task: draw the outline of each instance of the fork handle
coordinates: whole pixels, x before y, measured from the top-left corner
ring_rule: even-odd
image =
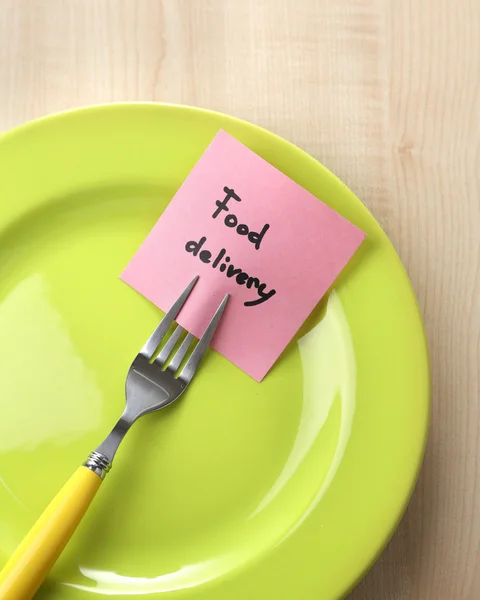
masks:
[[[48,506],[21,543],[0,573],[0,600],[30,600],[46,577],[77,527],[102,483],[102,477],[85,466],[81,466],[72,476]]]

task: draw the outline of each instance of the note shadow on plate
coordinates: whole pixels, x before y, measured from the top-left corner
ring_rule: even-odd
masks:
[[[324,317],[329,299],[331,293],[338,293],[343,294],[343,290],[348,289],[348,278],[367,260],[373,249],[372,243],[368,237],[367,237],[337,278],[310,314],[281,355],[273,367],[270,373],[274,370],[281,368],[292,352],[298,351],[297,345],[299,341],[320,323]]]

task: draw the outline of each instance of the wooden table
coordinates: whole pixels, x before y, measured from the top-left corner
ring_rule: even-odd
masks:
[[[423,472],[407,514],[381,559],[350,598],[354,600],[472,600],[480,598],[480,402],[479,390],[480,265],[480,2],[474,0],[148,0],[0,0],[0,131],[51,112],[87,104],[126,100],[154,100],[197,105],[223,111],[266,127],[304,148],[346,182],[372,211],[392,239],[410,275],[423,312],[430,346],[433,384],[432,426]]]

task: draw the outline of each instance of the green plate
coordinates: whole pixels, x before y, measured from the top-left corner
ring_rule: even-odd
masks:
[[[264,130],[225,115],[181,106],[134,104],[88,108],[39,120],[0,136],[0,563],[4,562],[64,481],[108,432],[124,406],[124,381],[130,362],[160,318],[160,312],[117,278],[219,128],[226,130],[365,231],[367,240],[261,385],[211,350],[196,381],[178,404],[142,419],[128,436],[92,508],[37,597],[66,600],[149,595],[152,599],[239,600],[251,598],[336,600],[344,595],[371,565],[396,527],[414,486],[423,455],[429,417],[429,379],[427,351],[421,319],[408,278],[388,238],[360,201],[331,173],[300,149]]]

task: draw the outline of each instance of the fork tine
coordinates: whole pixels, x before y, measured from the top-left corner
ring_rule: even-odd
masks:
[[[150,337],[140,352],[144,357],[150,360],[161,342],[165,334],[173,322],[183,306],[198,279],[197,275],[189,284],[177,300],[175,301],[162,320]]]
[[[179,324],[167,341],[157,357],[154,362],[159,365],[162,366],[168,358],[174,347],[181,335],[184,330]]]
[[[182,342],[180,346],[167,367],[167,371],[168,371],[174,374],[180,366],[194,338],[195,337],[191,334],[189,332]]]
[[[229,294],[227,294],[216,311],[207,328],[198,343],[189,359],[178,377],[187,383],[190,382],[216,330],[229,298]]]

